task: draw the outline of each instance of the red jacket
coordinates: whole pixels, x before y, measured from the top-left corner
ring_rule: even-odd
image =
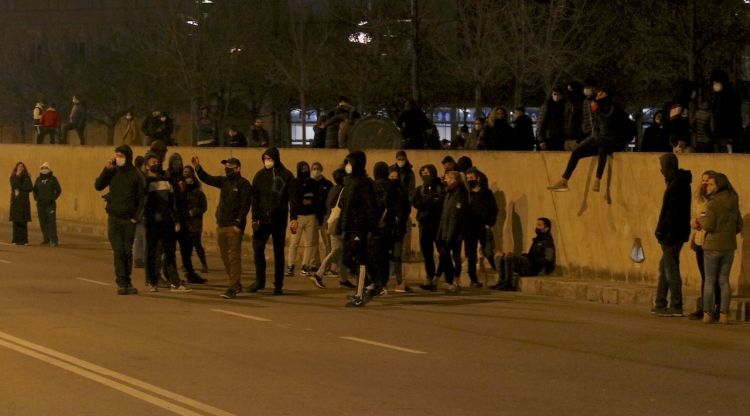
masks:
[[[51,108],[47,108],[42,115],[40,122],[40,126],[43,128],[60,128],[60,119],[58,113],[55,109]]]

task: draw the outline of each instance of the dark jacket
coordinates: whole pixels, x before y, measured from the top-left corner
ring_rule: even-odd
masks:
[[[668,132],[660,125],[655,123],[644,130],[644,133],[640,148],[640,151],[645,152],[656,152],[667,153],[673,151],[669,141]]]
[[[388,179],[389,170],[388,165],[383,162],[379,162],[375,166],[375,180],[374,184],[377,203],[378,207],[379,219],[380,235],[389,237],[397,241],[405,235],[406,231],[407,220],[410,212],[410,207],[407,194],[400,182],[396,180],[392,181]]]
[[[347,159],[352,165],[352,173],[345,178],[340,204],[341,212],[339,223],[341,234],[348,233],[361,234],[359,235],[377,234],[379,218],[373,181],[365,173],[366,157],[362,151],[355,151],[348,155]]]
[[[713,147],[714,141],[714,130],[715,130],[713,114],[708,107],[707,103],[702,105],[694,115],[691,126],[695,139],[695,144],[707,147]]]
[[[494,194],[484,184],[478,192],[469,191],[468,195],[469,199],[469,203],[467,227],[467,237],[471,237],[476,238],[485,233],[487,227],[492,227],[497,223],[498,209]]]
[[[207,199],[198,182],[187,186],[185,191],[187,206],[187,217],[186,222],[188,227],[188,231],[192,233],[202,233],[203,227],[203,216],[207,210]]]
[[[297,169],[297,190],[296,194],[298,210],[297,215],[315,215],[319,223],[322,224],[323,219],[325,212],[325,200],[319,182],[310,177],[309,165],[307,172],[303,172],[303,166],[307,166],[307,162],[298,162]]]
[[[462,185],[458,185],[452,190],[448,190],[445,197],[442,210],[440,223],[437,236],[437,241],[442,241],[449,246],[456,244],[465,238],[465,232],[466,212],[468,208],[468,197],[466,187]]]
[[[182,219],[179,211],[177,207],[177,203],[174,191],[165,174],[158,174],[155,176],[146,176],[147,191],[144,212],[145,225],[148,227],[160,223],[182,223]]]
[[[61,187],[57,178],[51,172],[47,174],[40,174],[35,181],[33,189],[33,196],[38,206],[46,207],[55,206],[56,201],[61,194]]]
[[[326,136],[326,131],[327,129],[316,124],[313,128],[314,134],[312,145],[313,148],[325,148]]]
[[[551,233],[546,233],[542,234],[537,234],[537,236],[533,238],[531,246],[526,256],[529,258],[530,268],[529,272],[531,276],[537,276],[543,269],[548,275],[554,271],[556,259],[556,252],[554,242]]]
[[[398,171],[401,185],[408,198],[408,204],[411,204],[415,192],[416,184],[415,174],[413,170],[413,166],[407,160],[403,167],[399,167],[395,164],[391,165],[390,168],[399,170]]]
[[[720,139],[738,139],[742,133],[742,117],[741,113],[742,99],[731,84],[727,73],[722,70],[714,70],[709,80],[722,83],[723,88],[721,92],[713,92],[711,96],[711,106],[715,119],[715,129],[716,137]]]
[[[513,146],[513,130],[506,120],[496,119],[493,125],[486,123],[482,130],[482,136],[480,140],[480,147],[486,150],[512,150]]]
[[[333,182],[324,177],[317,179],[313,179],[317,182],[319,189],[319,193],[321,200],[323,203],[323,216],[326,217],[328,213],[327,200],[331,190],[334,186]]]
[[[673,245],[681,244],[688,241],[691,229],[690,225],[691,203],[691,190],[690,186],[692,179],[691,171],[680,169],[671,172],[666,175],[667,185],[663,198],[662,206],[655,234],[660,244]]]
[[[710,195],[706,208],[705,216],[700,219],[701,228],[707,232],[703,246],[703,250],[713,250],[722,251],[733,250],[737,249],[736,235],[742,231],[743,225],[743,221],[739,209],[738,197],[736,193],[728,190],[723,190]]]
[[[296,180],[291,172],[282,164],[278,150],[274,147],[266,150],[262,155],[269,155],[274,161],[274,167],[270,169],[261,168],[253,178],[252,219],[262,224],[269,224],[287,220],[287,215],[292,220],[296,220],[299,212],[299,202],[297,198]]]
[[[617,105],[613,103],[609,102],[600,105],[599,110],[593,114],[593,119],[594,123],[592,140],[596,143],[610,146],[618,150],[624,149],[627,143],[635,137],[635,125],[629,118],[628,114]]]
[[[430,127],[430,123],[424,112],[419,107],[415,107],[404,111],[400,116],[396,123],[400,130],[405,144],[403,148],[412,149],[423,149],[425,146],[424,139],[425,133]]]
[[[137,220],[141,218],[145,201],[145,181],[143,176],[132,164],[132,151],[129,146],[124,145],[117,148],[116,150],[126,155],[126,164],[121,167],[117,167],[110,169],[104,168],[98,177],[95,182],[95,189],[100,192],[109,186],[109,193],[103,197],[107,201],[106,210],[109,215],[125,219]]]
[[[534,149],[535,140],[533,128],[533,123],[530,117],[524,114],[515,120],[513,126],[513,150],[526,151],[530,151]]]
[[[566,101],[564,111],[564,135],[566,140],[576,140],[576,142],[580,142],[584,139],[583,130],[583,104],[582,97],[570,98]]]
[[[250,129],[247,147],[269,147],[269,136],[267,131],[263,128],[257,128],[254,126]]]
[[[216,211],[216,222],[218,227],[226,227],[235,226],[244,230],[246,225],[246,218],[250,210],[253,190],[248,180],[243,177],[238,173],[231,177],[225,176],[212,176],[205,172],[200,165],[195,170],[198,177],[203,183],[220,189],[220,197],[219,204]]]
[[[243,133],[239,132],[237,132],[234,136],[228,135],[227,140],[227,145],[230,147],[247,147],[248,145],[247,139]]]
[[[562,150],[564,139],[565,109],[565,103],[561,101],[557,102],[549,99],[542,109],[539,116],[537,140],[542,143],[546,143],[547,149],[558,149]]]
[[[427,169],[431,174],[423,180],[423,184],[416,189],[413,201],[413,205],[417,212],[417,219],[421,227],[429,227],[435,229],[439,226],[443,204],[445,196],[445,190],[442,183],[437,175],[437,168],[432,164],[423,166],[420,170]]]
[[[33,187],[29,173],[25,171],[21,174],[11,176],[10,181],[11,194],[10,205],[9,220],[12,222],[31,222],[31,211],[29,194],[33,191]]]

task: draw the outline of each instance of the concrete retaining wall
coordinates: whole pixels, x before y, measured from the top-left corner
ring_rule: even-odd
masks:
[[[495,232],[498,246],[502,251],[527,251],[536,218],[545,215],[553,220],[553,234],[557,244],[560,273],[573,278],[599,278],[605,280],[652,284],[656,282],[660,249],[653,235],[665,186],[659,171],[658,154],[618,153],[610,163],[599,193],[588,191],[596,163],[595,159],[583,159],[572,179],[569,193],[552,193],[546,190],[546,185],[560,177],[568,158],[569,153],[479,152],[411,151],[408,156],[415,167],[432,162],[442,171],[438,162],[448,153],[457,158],[465,153],[487,174],[501,208]],[[63,192],[58,208],[59,218],[84,223],[105,224],[104,202],[93,186],[94,180],[113,153],[110,147],[2,145],[0,149],[0,165],[8,176],[16,161],[24,161],[36,177],[39,165],[47,160],[62,183]],[[750,198],[750,182],[744,181],[750,169],[750,155],[680,155],[681,167],[692,170],[695,185],[703,171],[711,169],[726,173],[737,189],[746,226],[738,240],[739,247],[732,272],[731,283],[735,293],[750,294],[750,246],[750,214],[747,210],[746,198]],[[214,174],[222,173],[221,160],[229,156],[238,157],[243,163],[243,174],[250,179],[261,166],[261,149],[203,149],[180,147],[174,149],[187,161],[194,155],[198,155],[207,171]],[[282,161],[294,172],[298,160],[320,161],[325,167],[327,177],[344,160],[347,150],[299,149],[282,149]],[[700,279],[693,253],[686,244],[681,259],[683,277],[687,288],[700,287]],[[210,236],[214,227],[213,214],[219,194],[214,188],[204,187],[209,200],[210,214],[206,216],[206,232]],[[379,160],[394,162],[394,152],[389,150],[368,151],[368,171]],[[646,258],[644,264],[636,265],[629,258],[635,237],[642,240]],[[9,195],[8,179],[0,182],[0,195]],[[3,220],[7,220],[8,204],[4,203],[0,207]],[[145,148],[135,148],[135,154],[145,154]],[[416,231],[413,236],[413,247],[418,248]]]

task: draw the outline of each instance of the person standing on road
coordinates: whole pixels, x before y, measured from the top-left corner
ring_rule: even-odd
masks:
[[[184,180],[186,187],[187,217],[187,225],[190,238],[192,243],[188,254],[192,257],[192,250],[194,249],[201,263],[201,273],[208,273],[208,267],[205,252],[202,242],[203,217],[207,209],[207,199],[201,188],[199,179],[196,177],[195,172],[192,166],[186,166],[183,170]],[[205,278],[202,282],[205,283]]]
[[[33,191],[33,187],[30,176],[23,162],[18,162],[11,173],[10,178],[11,198],[9,219],[13,224],[12,243],[16,245],[28,245],[28,228],[27,224],[31,221],[31,211],[29,194]]]
[[[422,167],[419,172],[422,180],[422,185],[416,188],[413,203],[414,207],[417,211],[417,219],[419,226],[419,233],[420,247],[424,260],[426,276],[426,282],[419,286],[425,290],[435,290],[434,281],[436,274],[436,268],[434,256],[438,230],[440,223],[443,202],[445,197],[445,190],[434,165],[429,164]]]
[[[143,176],[132,164],[132,149],[127,145],[121,145],[115,149],[115,155],[114,159],[109,160],[95,182],[95,189],[100,192],[109,186],[109,193],[104,196],[108,218],[108,236],[114,257],[114,266],[119,296],[139,293],[132,285],[131,279],[132,267],[132,251],[135,233],[135,227],[142,215],[145,201],[144,195],[145,183]]]
[[[135,229],[135,234],[132,252],[133,252],[133,268],[145,268],[145,240],[146,238],[144,222],[141,214]],[[137,170],[142,176],[145,185],[145,179],[148,167],[145,164],[145,160],[143,156],[137,156],[134,161],[134,165]]]
[[[446,292],[451,293],[456,293],[461,289],[453,280],[460,274],[461,262],[461,243],[464,237],[465,229],[466,213],[468,205],[468,197],[466,188],[463,183],[461,173],[453,171],[446,174],[446,183],[447,193],[443,205],[440,223],[437,235],[439,251],[439,267],[444,273],[447,285]]]
[[[188,222],[190,218],[187,203],[187,187],[184,176],[184,166],[182,156],[178,153],[172,153],[169,159],[169,163],[167,177],[173,190],[176,203],[176,207],[180,221],[180,229],[177,233],[177,240],[179,244],[182,267],[184,271],[186,280],[192,284],[202,284],[207,281],[196,272],[192,262],[193,239],[190,233]]]
[[[715,316],[713,306],[715,281],[719,282],[721,293],[719,312],[719,323],[728,325],[728,315],[730,303],[731,290],[729,282],[729,276],[737,246],[736,235],[742,231],[743,222],[739,209],[739,197],[724,174],[714,173],[709,177],[706,190],[709,198],[704,216],[694,222],[694,227],[707,231],[703,246],[706,276],[706,280],[703,290],[703,323],[711,323]]]
[[[334,184],[323,175],[323,165],[319,162],[314,162],[311,167],[311,178],[318,183],[321,206],[321,210],[323,213],[323,217],[325,217],[328,209],[326,205],[327,199],[331,189],[333,188]],[[319,229],[319,236],[315,236],[315,238],[319,238],[318,242],[322,242],[324,249],[324,257],[330,253],[331,249],[331,240],[326,221],[322,217]],[[312,263],[315,270],[319,270],[321,263],[320,249],[313,250],[313,258]],[[324,274],[327,270],[322,270]]]
[[[248,180],[241,176],[241,162],[235,158],[230,158],[221,161],[225,169],[225,176],[211,176],[202,168],[198,156],[193,156],[192,162],[198,177],[203,183],[220,189],[220,195],[219,204],[216,211],[217,241],[222,259],[229,281],[228,289],[221,296],[226,299],[233,299],[242,290],[241,281],[241,243],[246,225],[246,219],[251,206],[251,199],[253,190]]]
[[[665,179],[667,184],[663,199],[661,211],[655,234],[663,253],[659,266],[659,277],[653,313],[659,316],[683,316],[682,285],[679,264],[679,255],[684,243],[688,241],[690,233],[691,197],[690,185],[692,180],[691,171],[679,169],[678,160],[676,155],[669,153],[660,156],[661,172]],[[668,291],[670,295],[669,308],[667,302],[667,295]]]
[[[334,208],[340,206],[340,199],[346,174],[344,169],[338,168],[333,173],[333,178],[336,183],[328,194],[326,202],[327,211],[325,221],[326,226],[329,227],[329,232],[331,240],[331,250],[323,260],[320,266],[311,279],[317,287],[323,289],[325,286],[322,279],[327,269],[329,269],[332,263],[337,265],[337,269],[340,278],[339,283],[339,287],[344,288],[352,288],[356,287],[348,280],[348,274],[341,265],[342,255],[342,239],[340,231],[337,226],[339,221],[340,216],[336,218],[331,219],[330,215]]]
[[[492,257],[494,242],[494,237],[492,230],[496,223],[499,210],[494,195],[488,186],[486,176],[474,167],[467,171],[466,176],[469,193],[468,215],[473,219],[467,222],[464,249],[468,264],[468,272],[472,288],[482,288],[482,284],[478,279],[477,273],[478,245],[483,251],[485,257],[494,269],[495,265]]]
[[[40,174],[35,181],[33,191],[33,195],[37,205],[37,211],[43,238],[41,245],[49,245],[55,248],[58,244],[58,239],[56,223],[56,201],[61,194],[61,187],[58,180],[53,174],[48,163],[44,162],[40,167]]]
[[[703,294],[705,287],[705,278],[704,255],[703,245],[705,241],[706,231],[700,227],[699,219],[705,216],[708,199],[707,188],[709,178],[717,172],[711,171],[707,171],[702,174],[700,183],[693,195],[691,211],[691,226],[693,229],[690,239],[691,247],[695,253],[698,267],[701,278],[701,294]],[[696,311],[689,315],[690,320],[699,320],[703,318],[703,299],[699,297]],[[720,303],[720,288],[717,280],[714,290],[715,298],[714,307],[708,312],[713,312]]]
[[[284,267],[285,262],[284,255],[287,223],[289,219],[289,228],[292,234],[297,233],[299,224],[297,220],[299,211],[296,187],[296,180],[291,172],[282,164],[278,148],[273,147],[266,150],[262,156],[263,167],[256,174],[252,182],[253,188],[252,207],[253,247],[256,272],[256,281],[251,284],[249,291],[254,293],[265,288],[266,278],[266,270],[265,247],[269,238],[273,238],[274,268],[274,295],[283,295]]]
[[[313,275],[316,270],[312,266],[313,252],[318,249],[318,237],[319,227],[324,214],[324,207],[319,185],[310,175],[310,165],[305,161],[300,161],[297,165],[296,189],[299,191],[294,197],[299,208],[298,215],[298,232],[292,234],[288,252],[285,276],[294,276],[295,264],[297,257],[297,250],[302,240],[303,257],[301,268],[301,275],[306,277]]]

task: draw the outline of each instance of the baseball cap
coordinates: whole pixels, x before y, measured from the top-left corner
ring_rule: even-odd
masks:
[[[232,157],[226,159],[221,161],[221,164],[225,165],[227,164],[231,164],[239,167],[240,165],[241,167],[241,163],[239,159]]]

